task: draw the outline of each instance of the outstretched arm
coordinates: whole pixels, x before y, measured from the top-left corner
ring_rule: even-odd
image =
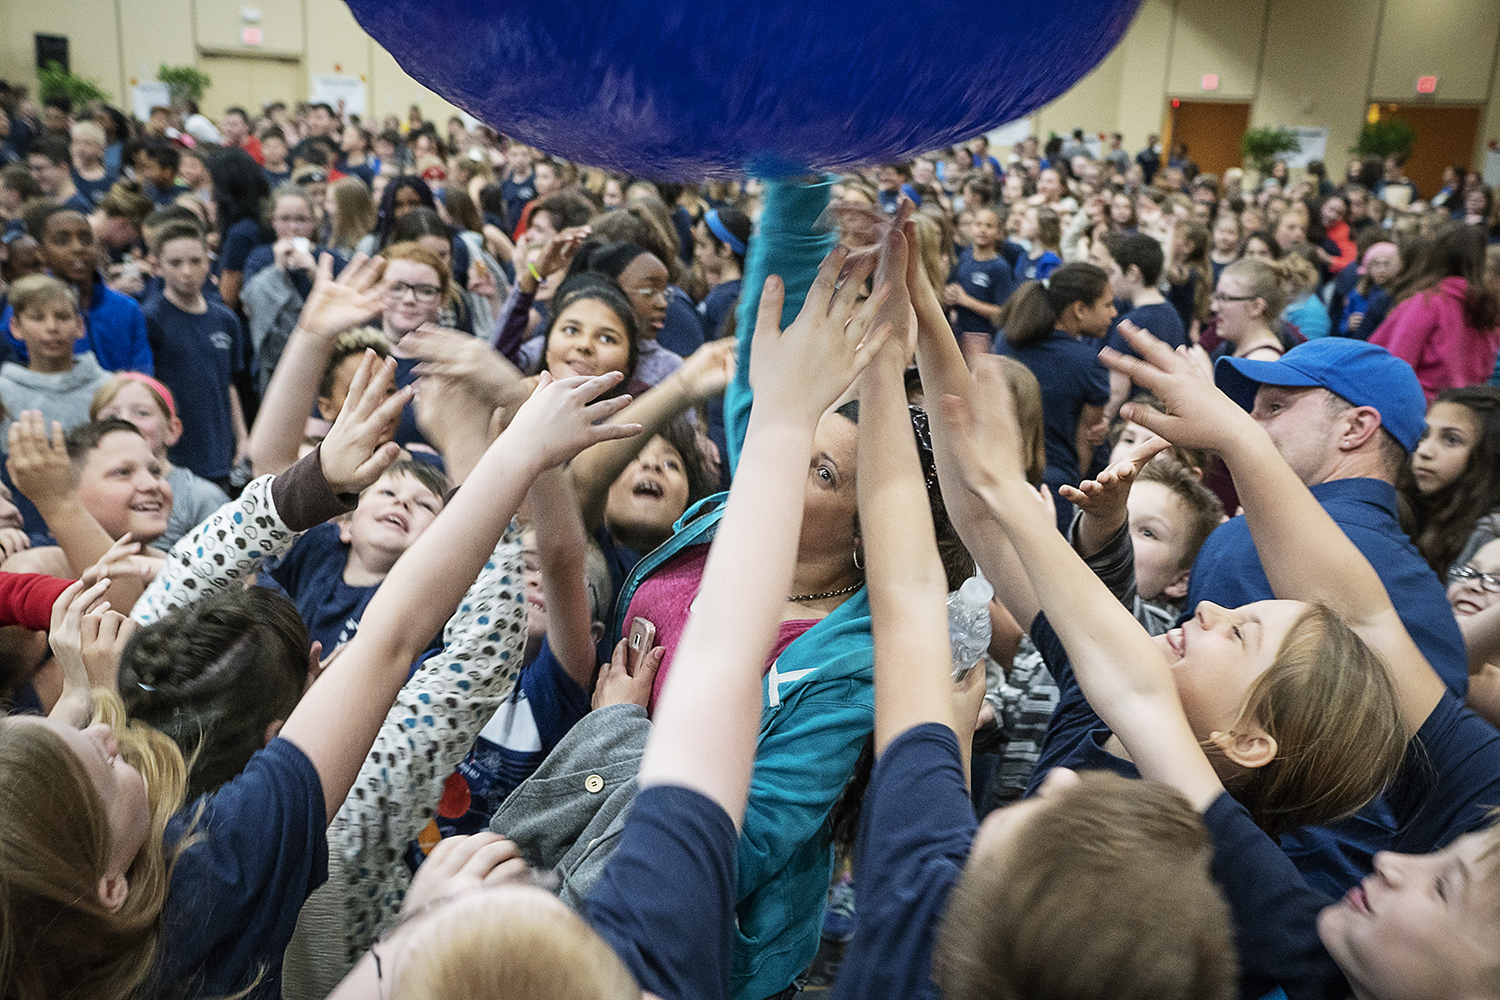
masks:
[[[736,472],[747,428],[753,399],[750,376],[751,338],[757,325],[762,288],[770,273],[779,276],[783,307],[780,323],[790,324],[801,309],[819,264],[838,242],[835,232],[817,232],[816,221],[829,203],[834,178],[823,177],[806,184],[790,180],[774,180],[766,183],[763,212],[749,244],[740,298],[736,309],[737,373],[726,392],[724,414],[731,477]]]
[[[1124,415],[1179,446],[1209,448],[1222,456],[1233,477],[1254,543],[1274,593],[1279,597],[1327,605],[1385,659],[1397,687],[1408,736],[1414,735],[1440,700],[1445,687],[1407,633],[1374,569],[1297,477],[1255,420],[1205,378],[1185,353],[1178,353],[1128,322],[1119,329],[1141,358],[1130,358],[1105,348],[1100,359],[1163,399],[1167,413],[1130,403]]]
[[[402,556],[367,608],[360,631],[294,710],[280,733],[306,753],[319,773],[330,817],[342,804],[389,709],[406,680],[411,662],[445,623],[493,549],[538,473],[563,463],[589,444],[637,432],[636,428],[599,422],[628,402],[628,396],[591,405],[591,401],[619,381],[618,373],[594,378],[575,377],[554,383],[544,375],[538,392],[520,409],[506,432],[495,441],[451,503]]]
[[[1008,540],[980,501],[961,486],[944,423],[934,418],[932,425],[934,455],[946,508],[960,538],[1023,631],[1028,631],[1041,606]],[[908,255],[907,285],[917,321],[917,357],[924,393],[929,402],[950,395],[966,398],[971,390],[971,379],[966,361],[949,324],[937,294],[915,254]],[[915,224],[907,221],[904,228],[907,246],[917,246]]]
[[[1201,812],[1224,790],[1185,718],[1168,662],[1154,641],[1068,545],[1043,507],[1035,502],[1021,472],[1016,421],[1005,377],[996,359],[982,358],[978,362],[970,397],[943,396],[938,410],[951,438],[963,487],[982,502],[1010,539],[1042,607],[1066,649],[1078,681],[1091,706],[1121,740],[1144,776],[1173,784]]]
[[[783,290],[779,278],[769,278],[761,295],[750,362],[762,403],[751,412],[739,468],[703,576],[695,607],[679,642],[674,668],[660,698],[640,774],[641,787],[666,784],[688,787],[717,802],[740,828],[743,823],[761,715],[761,672],[781,618],[794,571],[807,472],[815,428],[825,409],[843,392],[891,329],[885,324],[871,331],[873,316],[888,292],[881,288],[856,312],[855,296],[873,267],[873,259],[857,267],[836,292],[835,285],[848,253],[838,248],[826,258],[796,320],[782,333]]]
[[[314,285],[268,385],[247,446],[256,475],[280,473],[294,463],[316,400],[319,386],[338,335],[378,316],[383,305],[384,285],[379,281],[383,260],[356,255],[336,280],[332,276],[333,256],[324,254],[318,265]]]
[[[603,523],[608,494],[613,483],[656,433],[672,421],[700,403],[724,391],[735,372],[735,343],[729,340],[709,341],[700,347],[672,374],[621,411],[617,420],[642,425],[643,431],[638,437],[610,442],[590,448],[574,461],[570,468],[587,529],[592,529]]]
[[[528,495],[528,505],[535,531],[547,608],[547,639],[553,653],[570,678],[587,692],[592,684],[598,663],[592,633],[593,620],[586,585],[587,538],[570,478],[565,469],[549,469],[538,476]]]
[[[858,484],[860,530],[863,539],[875,654],[875,752],[880,755],[898,735],[921,723],[936,722],[954,729],[962,745],[972,734],[972,726],[955,725],[950,674],[951,659],[945,610],[946,578],[938,555],[932,520],[925,515],[928,499],[913,436],[904,387],[905,337],[890,339],[860,380],[859,453],[862,459]],[[905,321],[908,303],[904,280],[907,251],[904,237],[898,233],[891,238],[890,261],[901,283],[890,305],[899,309]]]

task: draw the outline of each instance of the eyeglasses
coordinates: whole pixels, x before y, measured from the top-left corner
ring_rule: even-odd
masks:
[[[1247,295],[1237,296],[1215,291],[1212,296],[1212,301],[1221,303],[1226,302],[1230,302],[1251,301],[1261,296]]]
[[[1471,565],[1465,565],[1452,568],[1448,575],[1449,584],[1476,582],[1481,589],[1489,593],[1500,594],[1500,575],[1484,573],[1480,572]]]
[[[634,294],[644,299],[650,299],[661,298],[665,300],[670,301],[671,294],[669,289],[665,288],[658,289],[642,287],[635,290]]]
[[[430,303],[436,301],[441,291],[440,286],[428,284],[411,284],[404,282],[393,282],[389,288],[387,293],[390,298],[398,301],[405,298],[408,292],[412,293],[418,303]]]

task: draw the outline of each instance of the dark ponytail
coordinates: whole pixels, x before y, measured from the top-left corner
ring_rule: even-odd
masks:
[[[118,683],[128,714],[171,737],[191,763],[188,798],[210,792],[240,773],[253,754],[264,746],[269,724],[287,718],[301,697],[307,678],[310,641],[305,625],[290,600],[261,586],[214,593],[136,631],[122,653]]]
[[[1076,301],[1091,305],[1104,295],[1109,282],[1107,273],[1096,265],[1085,263],[1067,263],[1055,270],[1045,282],[1029,281],[1012,293],[998,318],[1006,340],[1014,347],[1040,340],[1056,328],[1063,312]]]

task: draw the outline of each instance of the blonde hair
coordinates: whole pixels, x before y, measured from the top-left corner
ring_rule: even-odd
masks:
[[[95,122],[86,120],[74,123],[70,130],[70,135],[73,140],[81,138],[91,138],[101,145],[107,145],[107,139],[102,127]]]
[[[393,1000],[506,1000],[513,997],[546,997],[550,1000],[639,1000],[642,992],[617,954],[580,916],[538,890],[505,889],[477,892],[470,898],[446,906],[424,919],[420,928],[414,928],[408,957],[397,971]]]
[[[1272,262],[1246,257],[1232,263],[1225,268],[1220,278],[1231,277],[1245,281],[1248,295],[1265,300],[1264,318],[1269,321],[1279,316],[1289,302],[1286,288],[1287,272],[1281,265],[1281,261]]]
[[[347,177],[335,182],[330,188],[335,209],[335,222],[329,241],[329,247],[352,250],[359,241],[373,230],[377,220],[377,209],[368,187],[358,177]]]
[[[1401,766],[1407,742],[1397,692],[1383,659],[1328,607],[1314,603],[1297,619],[1283,640],[1270,667],[1257,679],[1247,694],[1240,722],[1253,722],[1276,741],[1276,754],[1268,764],[1230,777],[1224,784],[1266,832],[1275,837],[1302,826],[1324,825],[1356,812],[1385,789]],[[1218,754],[1217,746],[1207,746],[1210,756]]]
[[[100,413],[114,402],[125,385],[138,384],[146,388],[161,412],[163,420],[170,421],[175,415],[169,403],[155,387],[142,379],[117,374],[112,376],[97,389],[90,403],[89,416],[92,422],[100,419]]]
[[[126,873],[130,889],[121,908],[111,913],[98,897],[111,854],[108,812],[83,763],[57,733],[34,722],[0,719],[0,854],[5,860],[5,874],[0,883],[0,974],[7,998],[38,1000],[66,995],[115,1000],[137,996],[153,970],[172,861],[186,843],[185,839],[170,857],[164,842],[166,824],[182,805],[188,767],[172,740],[141,723],[125,724],[125,710],[116,693],[95,689],[95,721],[110,724],[123,757],[144,777],[151,821],[144,843]]]
[[[922,268],[940,298],[946,283],[950,269],[943,259],[945,250],[943,224],[930,215],[919,212],[913,215]],[[946,242],[951,245],[951,240]]]
[[[1074,1000],[1136,998],[1156,1000],[1230,1000],[1237,982],[1232,917],[1209,871],[1213,848],[1202,820],[1178,791],[1157,782],[1129,780],[1107,772],[1081,773],[1078,784],[1044,800],[1036,813],[1025,820],[1008,852],[974,850],[953,890],[932,951],[933,976],[946,1000]],[[1078,934],[1081,926],[1097,927],[1098,933]]]
[[[14,314],[19,314],[36,306],[46,306],[60,300],[66,300],[76,313],[80,308],[76,290],[69,285],[49,275],[36,274],[20,278],[11,286],[10,300]]]
[[[1046,465],[1042,395],[1038,379],[1024,364],[1010,357],[1001,355],[999,359],[1015,408],[1027,481],[1034,486],[1040,485]]]

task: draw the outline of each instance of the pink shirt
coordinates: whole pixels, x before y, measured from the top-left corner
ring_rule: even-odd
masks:
[[[627,636],[634,617],[644,617],[656,626],[656,645],[664,647],[665,651],[654,684],[648,712],[653,711],[662,690],[700,585],[709,550],[708,544],[698,544],[687,548],[664,564],[637,588],[629,605],[623,628]],[[818,620],[795,620],[781,623],[775,641],[762,671],[763,676],[789,644],[816,624]]]
[[[1467,284],[1461,276],[1442,279],[1436,288],[1414,295],[1398,304],[1369,339],[1409,363],[1416,373],[1429,403],[1445,389],[1485,383],[1491,375],[1500,343],[1500,334],[1494,329],[1477,331],[1467,325],[1463,308]]]

